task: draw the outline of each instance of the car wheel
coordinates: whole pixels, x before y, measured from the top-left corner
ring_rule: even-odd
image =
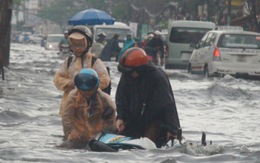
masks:
[[[206,64],[204,67],[204,75],[205,77],[209,77],[209,73],[208,66]]]

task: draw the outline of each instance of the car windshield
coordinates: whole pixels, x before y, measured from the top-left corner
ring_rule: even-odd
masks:
[[[106,35],[106,39],[111,39],[116,33],[119,34],[118,40],[120,41],[124,41],[126,37],[127,34],[132,32],[129,30],[131,29],[127,29],[111,28],[97,28],[96,31],[96,35],[95,37],[97,40],[98,36],[96,36],[100,33],[104,32]]]
[[[259,49],[260,47],[260,35],[256,35],[238,34],[225,34],[221,36],[220,39],[218,43],[218,47],[224,47],[241,48],[250,48]]]
[[[48,36],[48,40],[46,41],[51,42],[60,42],[60,40],[64,37],[62,36]]]
[[[199,41],[207,31],[211,30],[210,29],[202,28],[190,28],[180,27],[179,27],[172,28],[169,41],[175,43],[192,43],[190,42],[198,43]]]

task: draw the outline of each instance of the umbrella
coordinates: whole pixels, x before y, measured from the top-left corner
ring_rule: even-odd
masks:
[[[110,15],[104,11],[95,9],[91,8],[93,9],[89,9],[82,11],[79,12],[69,19],[68,23],[71,25],[89,25],[106,24],[114,24],[115,20],[115,18],[114,18]]]

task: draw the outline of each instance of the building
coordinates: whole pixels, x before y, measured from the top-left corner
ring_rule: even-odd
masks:
[[[29,1],[25,1],[21,2],[21,5],[13,9],[12,23],[13,29],[13,30],[21,32],[37,33],[47,35],[47,34],[60,33],[62,31],[58,25],[48,20],[43,19],[37,16],[38,11],[42,8],[51,4],[54,0],[27,0]]]

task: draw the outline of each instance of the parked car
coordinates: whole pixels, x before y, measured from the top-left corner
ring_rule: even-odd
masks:
[[[44,37],[44,35],[42,34],[31,34],[33,35],[29,35],[29,40],[27,41],[28,43],[37,44],[41,44],[41,42]]]
[[[45,44],[45,48],[46,50],[50,50],[59,51],[59,49],[58,45],[61,39],[65,37],[64,36],[63,34],[49,34],[47,37],[46,43]]]
[[[260,76],[260,34],[255,32],[243,31],[243,29],[239,27],[234,27],[231,26],[227,27],[219,27],[218,29],[207,32],[196,46],[193,45],[195,48],[193,52],[189,61],[188,72],[202,74],[208,76],[223,76],[227,74],[235,76]]]

